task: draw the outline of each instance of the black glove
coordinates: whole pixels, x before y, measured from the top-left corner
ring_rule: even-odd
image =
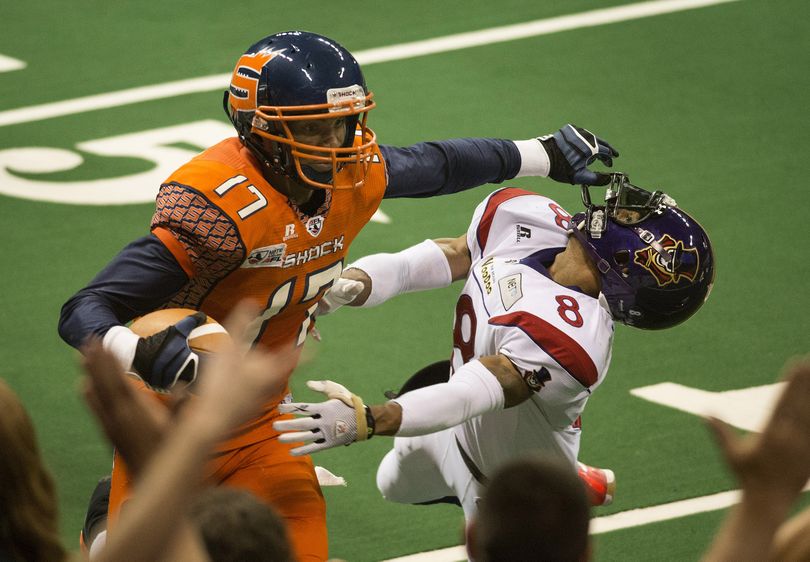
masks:
[[[574,125],[568,124],[552,135],[548,135],[539,138],[549,156],[550,162],[550,170],[549,177],[559,182],[574,184],[593,185],[607,185],[610,181],[610,174],[589,171],[587,167],[597,159],[609,167],[613,164],[612,158],[620,156],[618,152],[606,142],[587,130]]]
[[[143,380],[153,388],[166,389],[173,387],[179,379],[189,383],[195,380],[199,363],[199,356],[190,349],[188,342],[188,338],[192,330],[205,323],[207,318],[203,312],[198,312],[181,320],[174,325],[148,337],[139,339],[133,363],[133,367]]]

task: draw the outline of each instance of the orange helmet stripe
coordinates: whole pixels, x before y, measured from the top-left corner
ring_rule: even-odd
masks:
[[[267,48],[256,52],[242,55],[237,62],[231,78],[229,100],[232,111],[254,111],[257,107],[257,95],[258,85],[262,70],[266,64],[285,49],[274,50]]]

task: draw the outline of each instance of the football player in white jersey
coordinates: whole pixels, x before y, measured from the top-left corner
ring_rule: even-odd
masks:
[[[310,381],[309,386],[329,396],[327,402],[283,404],[284,410],[305,416],[273,424],[285,442],[305,442],[291,452],[299,455],[370,438],[374,434],[396,436],[393,448],[378,467],[377,484],[386,499],[406,503],[428,503],[454,496],[470,517],[488,477],[509,459],[531,452],[562,459],[576,468],[580,437],[579,417],[589,397],[605,378],[611,358],[614,321],[646,329],[666,328],[686,320],[705,302],[714,280],[714,260],[709,238],[697,222],[676,206],[674,200],[660,191],[651,193],[630,184],[626,176],[613,173],[603,206],[591,203],[589,187],[582,186],[585,211],[572,217],[551,199],[520,189],[506,188],[493,193],[477,207],[467,233],[459,238],[430,240],[395,254],[365,256],[349,267],[328,296],[325,313],[343,304],[374,306],[400,293],[449,285],[454,280],[467,279],[456,306],[452,366],[437,382],[435,368],[426,371],[434,383],[401,393],[385,404],[365,406],[360,398],[332,381]]]

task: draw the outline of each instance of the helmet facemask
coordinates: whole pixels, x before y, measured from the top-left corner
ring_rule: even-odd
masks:
[[[372,93],[366,94],[361,86],[353,88],[350,96],[337,97],[330,103],[299,106],[259,106],[255,112],[251,122],[251,133],[270,142],[253,141],[261,146],[261,151],[269,165],[277,172],[311,187],[326,189],[353,189],[361,187],[364,183],[373,157],[376,135],[367,125],[368,112],[375,107]],[[290,125],[296,122],[342,118],[346,119],[346,132],[341,146],[335,147],[306,144],[296,139]],[[341,183],[337,183],[338,174],[346,165],[353,168],[352,175]],[[325,163],[329,165],[330,170],[318,171],[311,164]],[[359,144],[355,145],[356,136],[360,138]]]
[[[592,203],[588,185],[581,186],[583,203],[586,209],[586,229],[591,238],[599,239],[607,226],[606,220],[613,220],[619,224],[626,226],[631,226],[639,224],[654,214],[661,214],[666,207],[677,207],[675,200],[661,191],[649,192],[630,183],[627,175],[620,173],[613,173],[605,193],[605,205],[599,206]]]

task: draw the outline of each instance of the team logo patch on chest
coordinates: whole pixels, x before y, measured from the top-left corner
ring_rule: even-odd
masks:
[[[305,224],[305,227],[307,231],[311,236],[316,237],[320,234],[323,228],[324,224],[324,219],[322,215],[317,215],[308,219]]]
[[[275,267],[282,267],[284,257],[287,244],[277,244],[275,245],[258,248],[252,250],[241,267],[246,268]]]
[[[522,281],[521,274],[514,274],[500,279],[498,282],[501,300],[505,310],[509,310],[513,305],[521,299],[523,295],[522,290]]]
[[[541,390],[547,382],[550,382],[552,377],[550,373],[546,367],[542,367],[538,370],[534,371],[520,371],[523,378],[527,385],[533,392],[537,392]]]
[[[655,278],[658,285],[663,286],[673,283],[677,283],[683,278],[691,282],[695,279],[699,266],[699,254],[696,248],[685,248],[682,240],[676,240],[665,233],[659,240],[644,248],[636,251],[634,257],[634,262],[650,272]]]

